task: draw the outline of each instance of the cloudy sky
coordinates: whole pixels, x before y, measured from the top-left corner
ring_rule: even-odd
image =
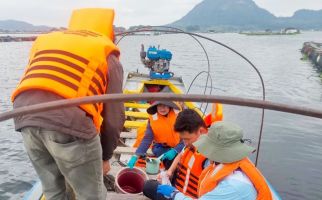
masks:
[[[113,7],[116,11],[116,15],[115,24],[118,26],[123,26],[127,27],[140,24],[147,25],[161,25],[169,23],[179,19],[192,9],[192,8],[203,0],[0,0],[0,20],[13,19],[25,21],[36,25],[61,26],[66,26],[71,12],[74,8],[93,7]],[[266,9],[277,16],[292,16],[295,11],[302,8],[317,10],[322,9],[322,0],[254,0],[258,6]]]

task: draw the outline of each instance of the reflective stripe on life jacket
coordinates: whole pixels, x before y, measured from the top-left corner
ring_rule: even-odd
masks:
[[[228,176],[236,170],[239,169],[248,177],[253,184],[257,192],[257,200],[272,200],[272,193],[265,179],[258,169],[254,165],[248,158],[244,158],[244,159],[233,163],[216,165],[218,166],[211,165],[204,170],[201,175],[198,188],[199,192],[199,197],[213,190],[221,180]]]
[[[163,116],[157,113],[153,115],[149,115],[149,119],[150,125],[154,135],[154,141],[155,143],[159,143],[172,148],[179,144],[180,140],[180,137],[178,133],[174,131],[174,125],[177,115],[173,109],[171,109],[167,116]]]
[[[191,146],[186,148],[183,153],[178,166],[177,171],[175,183],[175,187],[181,192],[193,198],[197,198],[198,196],[198,187],[199,177],[201,174],[203,170],[203,166],[206,160],[206,158],[201,154],[196,151],[195,147]]]

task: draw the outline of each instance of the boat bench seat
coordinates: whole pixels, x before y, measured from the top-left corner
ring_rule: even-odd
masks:
[[[120,138],[125,139],[136,139],[137,137],[137,133],[133,132],[122,132],[121,131]]]
[[[136,151],[137,148],[135,147],[123,147],[119,146],[114,150],[114,154],[117,155],[134,155]],[[153,156],[152,150],[150,149],[148,149],[147,154],[149,156]]]
[[[137,108],[146,109],[150,107],[150,104],[144,103],[124,103],[124,106],[128,108]]]
[[[124,127],[127,128],[137,128],[135,129],[142,127],[142,126],[146,126],[147,122],[148,121],[132,121],[126,120],[124,124]]]
[[[137,112],[129,111],[125,111],[125,115],[131,117],[137,118],[148,119],[149,115],[147,113],[143,112]]]
[[[138,94],[142,93],[141,90],[132,90],[124,89],[123,93],[126,94]]]

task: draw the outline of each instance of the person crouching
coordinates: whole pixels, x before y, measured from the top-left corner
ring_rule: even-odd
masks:
[[[174,124],[176,120],[179,107],[174,103],[170,101],[155,101],[147,110],[149,115],[149,119],[143,139],[137,149],[135,155],[132,156],[127,165],[128,167],[133,168],[138,160],[139,157],[145,157],[147,151],[152,143],[152,150],[153,154],[157,157],[163,155],[161,159],[166,169],[170,167],[172,162],[176,156],[184,147],[184,143],[180,139],[180,137],[178,133],[174,131]]]

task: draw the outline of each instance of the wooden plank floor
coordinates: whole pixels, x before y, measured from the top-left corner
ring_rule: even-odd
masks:
[[[136,151],[137,148],[135,147],[123,147],[119,146],[114,150],[114,154],[129,155],[134,155]],[[148,149],[147,154],[148,156],[152,156],[153,154],[151,149]]]
[[[108,191],[106,200],[148,200],[150,199],[142,195],[132,194],[121,194],[113,192],[114,193],[109,192]]]
[[[129,146],[128,147],[124,147],[118,146],[114,151],[114,155],[118,155],[120,156],[118,159],[125,164],[135,152],[136,148],[132,147],[135,141],[136,136],[137,138],[136,127],[135,129],[131,129],[130,132],[122,132],[120,136],[121,138],[125,139],[125,144]],[[114,192],[109,191],[107,194],[107,199],[105,200],[148,200],[148,198],[142,195],[134,194],[122,194]],[[114,177],[116,176],[117,172],[121,170],[123,168],[114,160],[117,158],[112,158],[111,163],[111,169],[109,173],[111,175]],[[151,179],[156,179],[156,175],[149,175],[150,180]],[[149,155],[153,155],[153,154],[150,148],[147,153]],[[137,121],[138,123],[142,123],[142,121]],[[144,171],[146,170],[142,168]],[[132,128],[134,127],[129,127]]]
[[[135,132],[121,132],[120,137],[120,138],[127,139],[136,139],[137,137],[137,133]]]

